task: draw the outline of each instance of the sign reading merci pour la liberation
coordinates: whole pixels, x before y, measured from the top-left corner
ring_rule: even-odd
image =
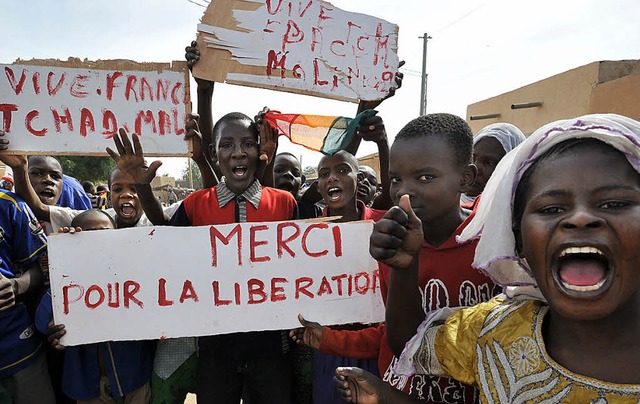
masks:
[[[368,244],[373,222],[368,221],[345,223],[288,221],[284,222],[250,223],[194,227],[153,227],[60,234],[49,237],[49,260],[55,323],[66,325],[67,333],[61,341],[66,346],[105,341],[155,339],[266,330],[299,328],[297,314],[325,325],[352,323],[372,323],[384,321],[384,310],[380,294],[380,280],[376,261],[369,255]]]

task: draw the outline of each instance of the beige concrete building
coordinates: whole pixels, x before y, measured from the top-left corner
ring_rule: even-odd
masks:
[[[544,124],[560,119],[564,119],[591,113],[617,113],[640,121],[640,60],[624,60],[622,61],[600,61],[591,63],[556,75],[503,94],[469,105],[467,109],[467,121],[475,133],[488,124],[499,122],[508,122],[517,126],[527,135]]]

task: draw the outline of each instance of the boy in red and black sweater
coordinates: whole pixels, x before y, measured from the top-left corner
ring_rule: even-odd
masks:
[[[215,149],[211,154],[217,161],[224,176],[216,187],[196,191],[185,199],[171,219],[170,224],[176,226],[189,226],[212,225],[245,222],[281,221],[297,218],[297,203],[290,193],[282,190],[262,186],[255,177],[259,162],[260,146],[257,125],[247,116],[240,113],[231,113],[222,117],[213,128],[212,145]],[[253,403],[292,403],[292,376],[288,357],[289,345],[286,331],[261,331],[201,337],[198,341],[199,355],[196,392],[199,402],[239,403],[245,388]]]

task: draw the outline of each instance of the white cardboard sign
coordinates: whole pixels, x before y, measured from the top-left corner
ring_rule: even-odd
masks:
[[[261,330],[289,329],[298,327],[297,314],[325,325],[360,322],[369,323],[384,321],[384,310],[380,294],[377,264],[369,255],[368,242],[372,227],[371,221],[338,224],[289,221],[285,222],[251,223],[194,227],[149,227],[53,235],[49,239],[49,259],[55,323],[66,325],[67,333],[61,342],[65,345],[75,345],[110,340],[133,340],[210,335]]]
[[[398,36],[398,26],[381,19],[359,13],[344,11],[323,0],[212,0],[198,26],[198,46],[202,54],[199,62],[194,65],[194,73],[196,77],[217,81],[305,94],[350,101],[382,99],[387,95],[391,87],[395,87],[394,76],[398,66],[397,46]]]
[[[25,154],[106,155],[105,147],[113,147],[112,137],[120,127],[139,134],[145,154],[151,156],[168,156],[187,155],[188,147],[183,139],[186,116],[190,109],[188,71],[185,63],[177,62],[173,65],[154,63],[143,64],[127,61],[74,62],[71,58],[70,62],[54,61],[30,61],[26,64],[0,64],[0,126],[7,134],[12,152]]]

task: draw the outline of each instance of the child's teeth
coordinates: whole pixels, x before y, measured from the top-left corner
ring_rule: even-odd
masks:
[[[594,291],[597,290],[604,285],[605,281],[605,279],[603,279],[594,285],[582,286],[573,285],[563,281],[563,286],[568,289],[573,291],[584,292]]]

